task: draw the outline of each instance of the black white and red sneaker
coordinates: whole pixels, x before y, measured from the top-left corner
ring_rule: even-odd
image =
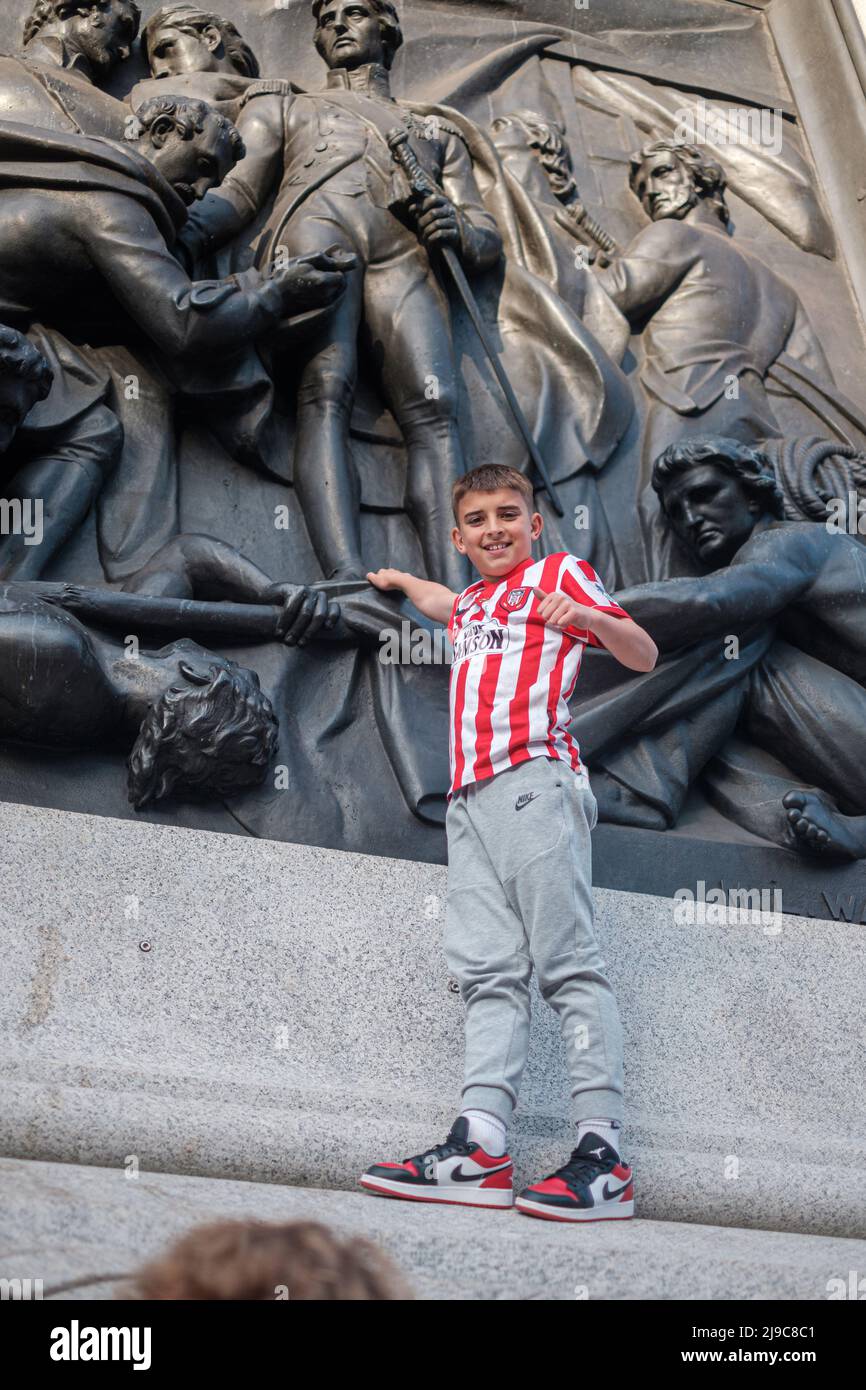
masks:
[[[633,1217],[634,1182],[632,1169],[622,1163],[616,1151],[596,1134],[586,1133],[568,1162],[554,1174],[523,1189],[515,1201],[516,1209],[525,1215],[560,1221],[625,1220]]]
[[[400,1163],[379,1163],[370,1167],[360,1178],[360,1183],[367,1191],[381,1196],[427,1202],[511,1209],[513,1203],[513,1166],[509,1155],[494,1156],[487,1154],[478,1143],[469,1141],[469,1121],[461,1116],[456,1119],[445,1142]]]

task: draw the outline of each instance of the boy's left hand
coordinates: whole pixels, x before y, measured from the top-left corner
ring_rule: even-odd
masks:
[[[540,602],[538,612],[545,622],[562,630],[572,627],[592,632],[596,630],[594,624],[598,610],[586,605],[579,603],[560,591],[548,593],[534,586],[533,592]]]

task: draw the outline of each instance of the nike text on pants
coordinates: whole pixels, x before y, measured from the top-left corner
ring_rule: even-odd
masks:
[[[591,831],[597,821],[597,804],[585,774],[578,775],[564,762],[538,756],[454,794],[446,815],[449,858],[445,954],[466,1006],[466,1058],[463,1106],[485,1110],[508,1122],[515,1106],[528,1051],[530,1022],[530,975],[534,965],[542,996],[558,1013],[564,1042],[576,1120],[599,1116],[623,1120],[622,1034],[618,1008],[594,934],[591,876]]]

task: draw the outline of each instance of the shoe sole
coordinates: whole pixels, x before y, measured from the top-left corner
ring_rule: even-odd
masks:
[[[539,1203],[523,1198],[517,1198],[514,1205],[517,1211],[530,1217],[563,1222],[590,1222],[608,1220],[628,1220],[634,1217],[633,1200],[614,1204],[606,1211],[595,1208],[569,1210],[562,1208],[556,1208],[544,1203]]]
[[[407,1191],[405,1184],[385,1179],[369,1179],[363,1176],[359,1183],[364,1190],[374,1195],[420,1202],[480,1207],[491,1209],[512,1209],[514,1204],[513,1192],[505,1189],[480,1189],[460,1197],[445,1195],[453,1189],[445,1189],[439,1192],[424,1193]]]

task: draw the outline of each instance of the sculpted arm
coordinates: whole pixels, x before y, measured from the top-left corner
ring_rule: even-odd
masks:
[[[183,244],[197,257],[218,249],[234,238],[258,214],[279,179],[283,162],[284,124],[284,104],[290,98],[277,95],[255,97],[242,110],[236,124],[244,140],[246,155],[231,171],[219,187],[213,190],[192,210],[182,236]]]
[[[673,651],[716,636],[735,634],[744,626],[774,619],[787,607],[800,599],[814,584],[825,558],[824,545],[832,540],[820,527],[805,527],[769,529],[749,539],[729,567],[698,578],[680,578],[642,585],[617,594],[616,599],[645,628],[663,651]]]
[[[696,253],[678,228],[666,222],[649,226],[638,235],[624,254],[615,258],[609,266],[594,273],[612,301],[630,321],[638,320],[652,312],[671,294],[694,263]]]
[[[453,134],[447,137],[446,158],[442,173],[442,189],[457,210],[460,235],[460,257],[469,272],[480,272],[497,263],[504,247],[494,217],[484,208],[475,178],[469,153],[462,140]]]
[[[80,236],[91,260],[122,307],[162,351],[175,358],[238,347],[262,334],[280,320],[284,308],[278,281],[263,279],[256,271],[247,271],[226,281],[192,282],[170,251],[151,216],[132,199],[114,194],[101,197],[97,217],[88,220]]]

